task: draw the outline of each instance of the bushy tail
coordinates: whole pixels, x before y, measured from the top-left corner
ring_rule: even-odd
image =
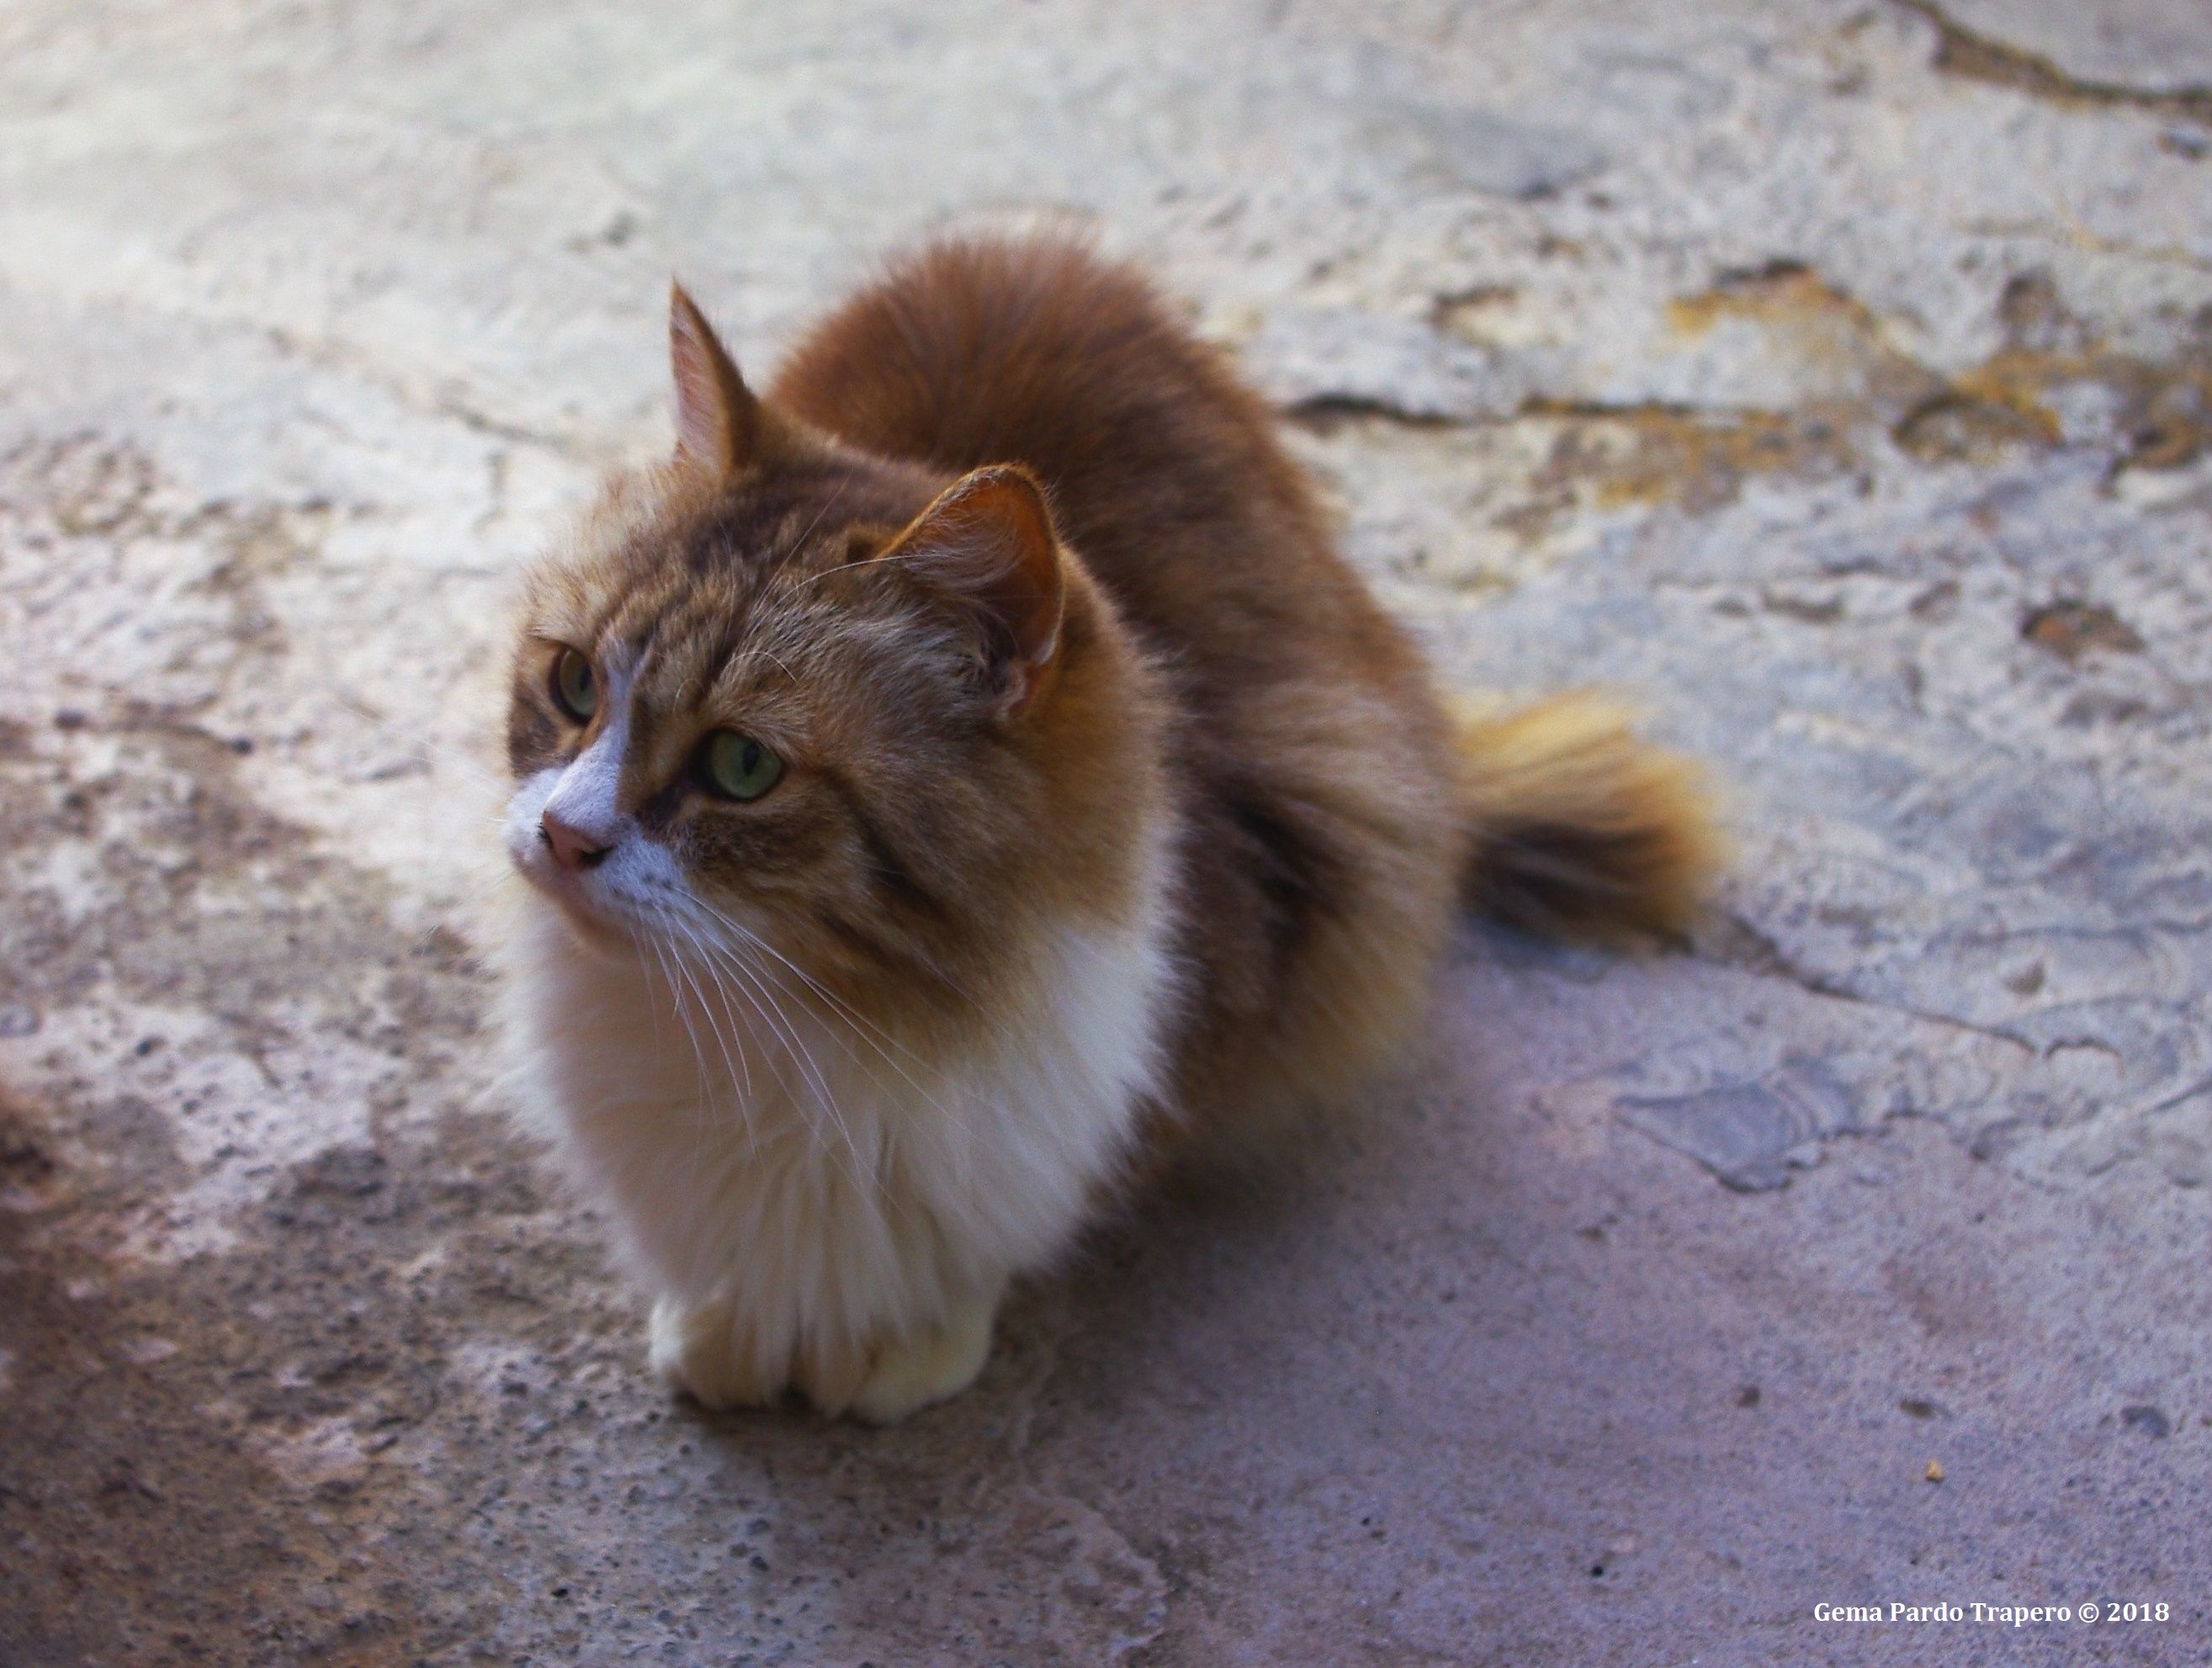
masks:
[[[1698,768],[1692,762],[1638,741],[1623,712],[1595,695],[1562,694],[1519,709],[1490,709],[1464,703],[1455,714],[1456,750],[1471,841],[1464,890],[1468,907],[1515,925],[1564,937],[1607,939],[1677,933],[1686,926],[1722,856],[1722,845]]]

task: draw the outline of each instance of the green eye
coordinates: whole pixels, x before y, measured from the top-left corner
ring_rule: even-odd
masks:
[[[579,723],[587,723],[596,711],[598,701],[597,679],[588,659],[574,648],[562,647],[556,659],[551,686],[555,701],[568,717]]]
[[[701,776],[707,788],[717,794],[740,802],[757,800],[775,787],[784,769],[779,756],[756,739],[733,731],[720,731],[712,733],[702,744],[699,756]]]

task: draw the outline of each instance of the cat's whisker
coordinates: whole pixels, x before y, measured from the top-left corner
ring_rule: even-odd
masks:
[[[698,1062],[701,1102],[695,1121],[693,1164],[703,1161],[709,1135],[718,1125],[711,1072],[689,1016],[684,1014],[684,990],[685,984],[698,995],[702,1013],[732,1077],[725,1080],[739,1098],[737,1122],[744,1137],[744,1151],[752,1152],[758,1144],[751,1110],[753,1102],[749,1053],[741,1045],[737,1050],[733,1067],[730,1046],[695,974],[684,964],[681,951],[672,942],[655,940],[655,955],[662,958],[664,971]],[[665,909],[654,906],[653,913],[665,925],[672,925]],[[766,1063],[774,1070],[772,1058]]]
[[[908,947],[905,954],[927,976],[969,1004],[978,1019],[994,1031],[1001,1040],[1013,1046],[1019,1040],[999,1013],[963,986],[933,958],[919,948]],[[914,1058],[912,1052],[892,1038],[894,1044]],[[836,999],[831,993],[816,986],[826,999]],[[797,968],[792,969],[803,978],[806,976]]]
[[[829,513],[843,497],[850,484],[850,476],[842,480],[822,506],[818,508],[805,530],[791,547],[793,551],[803,550],[807,540]]]
[[[744,995],[744,988],[734,991],[721,977],[721,968],[710,956],[710,949],[677,912],[674,904],[654,911],[666,931],[682,934],[728,1005],[729,998]],[[797,1037],[779,1024],[779,1016],[764,1011],[757,998],[745,995],[745,1004],[769,1029],[769,1034],[803,1071],[809,1063]],[[827,1100],[827,1085],[817,1077],[807,1083],[807,1089]],[[684,961],[684,951],[671,937],[671,954]],[[781,1072],[778,1080],[785,1093],[790,1093],[790,1084],[781,1084]],[[737,1066],[732,1066],[732,1075],[737,1075]]]
[[[890,553],[848,561],[801,578],[793,582],[790,588],[795,591],[844,572],[863,567],[902,565],[928,560],[927,553],[916,552],[905,554]]]
[[[904,1069],[861,1029],[854,1029],[852,1035],[867,1045],[921,1100],[941,1115],[941,1121],[902,1119],[878,1131],[887,1160],[893,1143],[900,1138],[913,1139],[926,1136],[933,1149],[942,1158],[951,1151],[945,1131],[960,1126],[963,1120],[933,1092]],[[854,1052],[843,1030],[833,1022],[824,1027],[824,1032],[855,1070],[864,1074],[878,1091],[888,1089],[883,1078]],[[734,972],[741,963],[736,953],[725,945],[718,952],[731,960]],[[885,1194],[884,1202],[903,1216],[908,1214],[894,1196]],[[757,985],[765,983],[767,970],[756,970],[749,975]],[[852,1019],[865,1027],[865,1017],[847,1010]],[[826,998],[836,1001],[834,995],[817,986],[816,989]],[[805,978],[804,973],[795,967],[791,970]],[[754,938],[761,949],[769,948]]]
[[[622,929],[629,941],[639,967],[641,979],[647,977],[646,956],[649,947],[635,925],[625,921]],[[657,1053],[660,1044],[659,1004],[647,1003],[648,1022]]]
[[[763,643],[748,637],[742,645],[738,655],[732,657],[733,664],[744,655],[759,655],[770,662],[794,685],[799,682],[798,676],[783,658]]]
[[[748,1005],[785,1040],[785,1046],[804,1073],[810,1073],[812,1087],[851,1158],[846,1172],[856,1190],[903,1222],[913,1224],[916,1219],[896,1195],[883,1189],[875,1177],[875,1168],[866,1163],[825,1080],[786,1016],[782,1015],[765,986],[724,947],[694,937],[702,954],[721,959],[732,974],[757,994],[747,998]],[[865,1066],[846,1049],[856,1069],[866,1071]],[[833,1163],[837,1162],[835,1148],[826,1149]],[[829,1034],[844,1049],[844,1045],[833,1031]]]
[[[636,925],[626,919],[622,929],[630,942],[642,978],[647,979],[650,989],[650,973],[645,960],[650,952],[670,990],[671,1004],[676,1010],[678,1022],[684,1028],[699,1065],[703,1091],[704,1060],[681,1010],[680,998],[675,990],[659,948],[648,934],[641,931]],[[660,1048],[659,1005],[656,1001],[647,1004],[649,1025],[657,1053]],[[708,1114],[703,1109],[695,1120],[695,1158],[702,1149]]]
[[[720,1027],[717,1025],[703,987],[676,945],[670,942],[665,946],[669,966],[672,968],[672,986],[679,977],[698,998],[702,1015],[723,1059],[728,1083],[735,1091],[741,1073]],[[707,1112],[713,1113],[710,1074],[702,1052],[700,1067],[702,1096],[708,1101]],[[675,924],[672,913],[659,905],[650,906],[656,919],[665,928]],[[683,996],[679,988],[675,995],[679,1014],[683,1013]],[[750,1099],[749,1075],[746,1080],[747,1099]]]
[[[764,1005],[765,1015],[776,1026],[804,1074],[810,1077],[812,1088],[852,1156],[854,1168],[853,1178],[856,1186],[863,1186],[863,1171],[868,1169],[823,1075],[799,1036],[794,1025],[775,1002],[772,993],[756,978],[750,978],[734,956],[727,961],[732,972],[751,985]],[[710,948],[685,929],[704,955]]]
[[[774,957],[824,1002],[832,1004],[832,1016],[846,1018],[855,1028],[854,1034],[874,1049],[877,1054],[912,1089],[950,1121],[954,1115],[929,1089],[893,1060],[884,1044],[896,1047],[926,1069],[927,1065],[896,1039],[879,1030],[867,1018],[794,964],[757,935],[699,900],[702,906],[747,940],[748,943]],[[858,1069],[866,1069],[848,1047],[846,1052]],[[844,1046],[835,1027],[827,1033]],[[879,1043],[869,1035],[872,1031],[883,1039]],[[870,1077],[881,1087],[881,1081],[871,1071]]]
[[[824,1003],[830,1004],[834,1011],[856,1026],[873,1034],[919,1064],[927,1067],[927,1063],[896,1038],[884,1031],[851,1004],[793,963],[764,939],[702,900],[696,900],[699,906],[744,940],[748,945],[764,952],[780,963]],[[995,1016],[976,1002],[977,1009],[1006,1041],[1011,1042],[1014,1040]],[[967,995],[948,981],[948,986],[957,994]]]
[[[710,1011],[706,1016],[720,1048],[733,1086],[749,1103],[753,1098],[748,1052],[740,1043],[732,1061],[730,1047],[714,1015]],[[657,905],[655,913],[665,927],[684,932],[687,938],[692,937],[672,907]],[[728,1011],[729,990],[717,971],[709,965],[704,970],[714,981],[717,992],[724,999],[722,1018],[728,1020],[735,1018]],[[671,954],[681,958],[682,951],[672,943]],[[703,989],[700,989],[702,1009],[707,1002]],[[695,988],[700,988],[695,974],[692,981]]]
[[[796,1040],[795,1029],[776,1004],[762,971],[746,968],[743,961],[729,946],[719,944],[709,932],[701,942],[702,950],[724,962],[734,974],[759,992],[761,1000],[775,1008],[777,1016],[793,1039],[792,1045],[810,1066],[812,1061]],[[836,1026],[825,1027],[823,1034],[844,1053],[855,1070],[863,1072],[879,1090],[886,1087],[881,1079],[859,1057],[854,1054]],[[879,1046],[875,1051],[918,1093],[950,1119],[952,1114],[910,1075],[900,1069]],[[814,1080],[824,1101],[825,1107],[842,1131],[846,1131],[843,1119],[817,1067]],[[696,898],[690,901],[708,913],[719,916],[720,913]],[[772,949],[748,932],[749,942],[774,954]],[[862,1162],[856,1148],[853,1148],[855,1165]],[[852,1147],[852,1138],[848,1132],[845,1134],[848,1147]],[[863,1166],[872,1174],[875,1167]],[[745,930],[730,923],[738,932]],[[888,1199],[890,1204],[896,1207],[896,1199]],[[857,1174],[854,1178],[857,1185],[861,1180]],[[702,931],[707,924],[700,923]]]
[[[713,1116],[711,1102],[711,1075],[696,1034],[685,1009],[682,986],[659,943],[647,938],[670,992],[671,1003],[695,1055],[701,1104],[695,1119],[695,1157],[702,1148]]]
[[[853,1036],[876,1051],[876,1057],[897,1074],[900,1078],[918,1095],[933,1108],[951,1121],[953,1114],[948,1106],[930,1093],[908,1071],[905,1071],[883,1047],[883,1044],[872,1039],[863,1028],[854,1028]],[[852,1064],[854,1071],[867,1075],[867,1080],[879,1090],[890,1088],[890,1084],[885,1084],[881,1077],[861,1058],[852,1051],[852,1046],[845,1036],[845,1032],[838,1022],[838,1013],[834,1010],[829,1019],[833,1021],[823,1028],[823,1035],[827,1035]],[[768,982],[768,972],[763,969],[752,970],[752,981],[757,982]],[[727,947],[721,947],[718,953],[723,955],[728,955],[733,965],[738,959],[734,952]],[[865,1017],[847,1010],[850,1019],[865,1028]],[[821,991],[821,986],[817,987],[817,991],[820,991],[822,995],[834,1001],[834,996],[828,991]],[[891,1040],[896,1047],[896,1038]]]

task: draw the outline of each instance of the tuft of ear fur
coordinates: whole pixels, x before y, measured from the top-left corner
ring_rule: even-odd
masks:
[[[734,362],[702,312],[679,283],[671,285],[670,343],[679,459],[716,476],[734,472],[750,463],[757,449],[761,415],[757,400],[745,385]]]
[[[1486,711],[1462,702],[1455,714],[1455,750],[1470,851],[1462,888],[1468,907],[1519,927],[1566,937],[1605,940],[1678,933],[1686,926],[1722,858],[1723,847],[1700,773],[1692,762],[1637,739],[1622,710],[1588,693],[1571,693],[1513,711]]]
[[[1026,468],[1006,464],[975,470],[945,489],[884,551],[878,560],[899,562],[922,584],[951,597],[970,615],[981,632],[986,663],[1012,712],[1036,693],[1049,674],[1059,645],[1066,590],[1057,535],[1042,487]]]

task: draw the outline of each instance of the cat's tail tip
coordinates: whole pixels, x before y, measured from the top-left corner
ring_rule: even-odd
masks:
[[[1510,925],[1557,937],[1607,941],[1680,935],[1687,928],[1724,858],[1724,847],[1703,772],[1694,762],[1638,740],[1624,710],[1596,694],[1571,692],[1516,708],[1486,707],[1471,701],[1454,701],[1455,749],[1470,842],[1462,890],[1468,907]]]

